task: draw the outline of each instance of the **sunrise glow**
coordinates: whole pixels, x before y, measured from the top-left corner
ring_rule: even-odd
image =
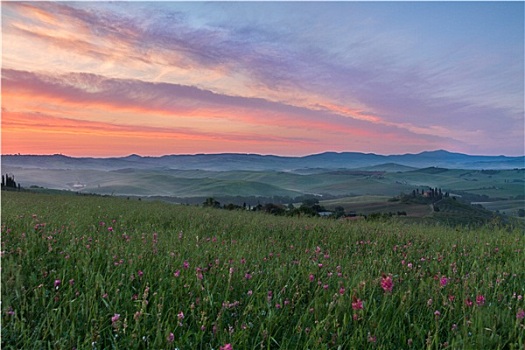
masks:
[[[108,156],[213,153],[230,152],[287,155],[303,155],[328,151],[350,151],[397,154],[439,149],[474,154],[524,155],[524,2],[413,3],[353,2],[225,2],[2,2],[2,154],[66,154],[72,156]]]

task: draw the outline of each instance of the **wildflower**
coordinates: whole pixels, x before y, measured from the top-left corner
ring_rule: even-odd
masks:
[[[249,290],[247,293],[248,296],[251,296],[253,294],[252,290]]]
[[[248,273],[245,274],[245,279],[248,280],[252,278],[252,275]]]
[[[353,298],[352,307],[353,310],[359,310],[363,309],[363,304],[362,300],[359,299],[354,296]]]
[[[467,306],[469,307],[473,305],[473,304],[472,300],[468,297],[467,298],[465,301],[466,306]]]
[[[143,272],[142,270],[139,270],[137,274],[138,274],[139,277],[142,277],[144,273]]]
[[[69,282],[70,285],[73,286],[75,282],[74,279],[70,279]]]
[[[342,295],[345,293],[345,289],[346,288],[342,287],[339,289],[339,294]]]
[[[519,319],[524,319],[525,317],[525,311],[523,309],[519,309],[516,315],[516,318]]]
[[[458,327],[457,324],[453,324],[451,328],[452,331],[457,331]]]
[[[436,310],[434,313],[434,314],[436,317],[437,318],[441,315],[439,310]]]
[[[485,299],[483,295],[478,295],[476,298],[476,302],[478,306],[481,306],[485,304]]]
[[[310,274],[309,277],[310,282],[313,282],[315,278],[316,277],[312,274]]]
[[[180,275],[180,270],[178,270],[174,273],[174,277],[179,277]]]
[[[447,277],[443,276],[442,278],[441,276],[440,283],[441,287],[443,287],[447,285],[449,280],[448,279]]]
[[[383,276],[381,279],[381,285],[382,289],[386,292],[392,292],[393,286],[393,282],[391,276],[387,276],[383,275]]]
[[[369,332],[368,335],[368,342],[373,343],[375,343],[377,339],[376,336],[369,335],[371,334]]]
[[[171,332],[167,338],[168,342],[171,343],[174,341],[174,334],[172,333]]]
[[[56,279],[54,282],[54,288],[57,289],[58,289],[61,284],[61,280],[60,279]]]
[[[188,269],[189,267],[189,262],[188,261],[184,261],[183,263],[183,267],[184,269]]]
[[[220,346],[220,350],[233,350],[233,346],[229,343],[225,344],[224,346]]]
[[[111,227],[108,227],[108,231],[111,232],[113,232],[114,228],[113,230],[113,227],[109,226]]]
[[[115,312],[114,316],[111,317],[111,322],[114,324],[119,320],[120,316],[120,314],[116,314]]]
[[[184,319],[184,314],[181,310],[177,315],[178,319],[180,320]]]

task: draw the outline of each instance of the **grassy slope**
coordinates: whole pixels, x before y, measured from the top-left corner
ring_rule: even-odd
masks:
[[[231,343],[234,349],[332,349],[393,348],[437,349],[445,347],[468,349],[524,348],[525,325],[516,315],[525,305],[525,301],[515,296],[525,294],[523,260],[525,241],[522,231],[507,232],[494,226],[472,230],[401,224],[395,221],[370,223],[336,221],[311,218],[285,218],[246,212],[233,212],[106,197],[57,196],[3,191],[2,198],[2,349],[41,348],[177,348],[208,349]],[[393,292],[383,292],[380,284],[382,274],[392,275]],[[352,301],[361,300],[364,308],[353,310]],[[473,300],[473,306],[466,305],[465,300]],[[446,275],[447,285],[439,284]]]

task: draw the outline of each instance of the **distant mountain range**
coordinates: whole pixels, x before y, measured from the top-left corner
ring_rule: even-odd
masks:
[[[302,172],[317,169],[355,169],[405,171],[415,168],[438,167],[453,169],[469,169],[473,170],[490,169],[512,169],[525,167],[525,156],[514,157],[500,156],[485,156],[454,153],[443,150],[427,151],[416,154],[390,155],[380,155],[372,153],[342,152],[343,153],[328,152],[300,157],[289,157],[269,155],[229,153],[213,154],[178,155],[169,155],[154,157],[134,155],[112,158],[79,158],[60,155],[2,155],[2,168],[9,167],[32,169],[75,169],[104,170],[141,169],[231,171],[240,170],[263,171],[269,170],[274,171]]]

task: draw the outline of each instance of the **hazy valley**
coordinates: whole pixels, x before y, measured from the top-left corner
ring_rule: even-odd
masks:
[[[414,154],[387,156],[358,153],[326,153],[302,157],[284,157],[243,154],[189,155],[154,157],[142,157],[134,155],[121,158],[73,158],[60,155],[47,156],[7,155],[2,156],[2,174],[13,174],[18,182],[25,188],[42,188],[64,190],[82,193],[161,199],[173,202],[189,204],[201,204],[205,198],[214,197],[222,203],[246,204],[252,206],[270,202],[280,204],[298,203],[306,196],[315,196],[328,211],[340,206],[347,211],[365,214],[377,212],[406,212],[408,216],[422,217],[432,214],[427,203],[396,203],[390,199],[403,193],[408,194],[416,189],[439,188],[468,203],[481,204],[487,209],[513,216],[518,216],[518,210],[525,207],[524,194],[525,177],[524,157],[508,157],[472,156],[442,151]]]

